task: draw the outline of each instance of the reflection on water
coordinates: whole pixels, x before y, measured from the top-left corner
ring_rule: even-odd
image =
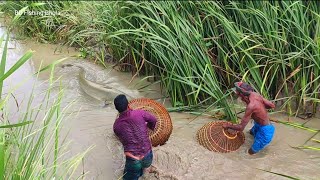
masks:
[[[319,167],[320,159],[315,157],[320,156],[314,151],[304,151],[293,149],[292,146],[298,146],[304,144],[313,134],[307,131],[299,130],[280,124],[275,124],[276,128],[275,138],[270,146],[257,155],[249,156],[246,152],[254,139],[246,132],[246,143],[236,152],[225,154],[213,153],[198,145],[195,138],[196,132],[206,123],[213,120],[205,117],[197,117],[195,121],[190,121],[194,116],[181,113],[170,113],[174,124],[173,134],[167,143],[163,146],[154,148],[154,165],[158,170],[158,174],[146,174],[143,179],[179,179],[183,180],[194,179],[281,179],[281,177],[258,170],[258,168],[307,179],[319,179],[320,175]],[[70,154],[75,154],[81,152],[94,144],[95,148],[87,156],[82,167],[88,172],[87,179],[116,179],[121,176],[124,164],[124,159],[121,145],[112,132],[112,126],[117,113],[112,104],[103,109],[103,102],[91,96],[83,89],[93,87],[81,87],[79,81],[79,68],[72,66],[59,67],[55,69],[56,80],[61,77],[54,86],[58,88],[60,82],[64,86],[65,92],[64,106],[70,102],[77,101],[68,112],[70,116],[63,126],[65,131],[71,129],[67,140],[72,140]],[[62,48],[56,52],[57,45],[41,44],[29,40],[16,43],[8,52],[8,58],[7,69],[12,66],[28,49],[35,51],[31,61],[27,63],[5,82],[5,93],[17,83],[27,79],[14,93],[19,103],[23,102],[34,83],[38,84],[38,92],[47,86],[40,86],[49,79],[49,72],[41,74],[38,79],[31,76],[36,70],[57,60],[69,56],[69,61],[63,63],[81,66],[85,69],[85,77],[89,80],[98,84],[116,87],[127,93],[136,97],[145,96],[151,98],[161,98],[158,87],[151,87],[154,91],[141,92],[136,85],[139,78],[130,83],[131,75],[127,73],[121,73],[111,69],[105,69],[88,61],[72,58],[77,52],[72,48]],[[319,125],[319,119],[315,119],[307,123],[314,127]],[[286,120],[285,116],[276,114],[275,119]],[[245,131],[249,130],[252,125],[250,123]],[[0,28],[0,34],[4,30]],[[318,134],[315,138],[320,139]],[[83,169],[79,169],[80,174]]]

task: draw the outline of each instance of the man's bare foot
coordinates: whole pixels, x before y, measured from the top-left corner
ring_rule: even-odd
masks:
[[[150,168],[150,173],[157,172],[157,168],[151,165]]]
[[[157,173],[157,168],[151,165],[150,167],[144,169],[145,172],[150,173]]]
[[[145,173],[154,174],[154,176],[158,179],[159,179],[160,173],[157,169],[157,168],[151,165],[149,168],[145,168],[144,171],[144,175]]]
[[[252,130],[249,130],[249,135],[250,133],[253,137],[254,136]]]
[[[149,168],[150,168],[149,173],[157,173],[158,172],[156,167],[151,165]]]
[[[250,148],[248,151],[248,152],[250,155],[254,155],[256,153]]]

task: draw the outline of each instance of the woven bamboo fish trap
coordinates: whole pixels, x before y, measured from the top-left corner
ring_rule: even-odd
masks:
[[[142,109],[154,115],[157,119],[156,127],[153,131],[149,129],[149,137],[153,146],[163,145],[169,138],[172,132],[173,127],[171,119],[169,114],[165,107],[161,104],[151,99],[145,98],[138,98],[140,99],[135,99],[130,101],[129,104],[129,108],[132,109]]]
[[[218,121],[216,122],[211,122],[206,124],[201,128],[198,130],[197,135],[197,139],[200,145],[204,146],[206,148],[211,151],[225,153],[235,151],[240,148],[240,147],[245,141],[245,136],[243,132],[237,132],[236,134],[232,134],[230,133],[221,126],[226,123],[231,124],[230,122],[222,121]]]

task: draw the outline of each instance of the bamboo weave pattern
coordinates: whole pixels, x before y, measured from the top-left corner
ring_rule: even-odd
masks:
[[[245,141],[245,136],[243,132],[237,132],[237,134],[231,134],[222,127],[223,124],[227,123],[232,124],[229,122],[223,121],[219,121],[217,122],[210,122],[206,124],[201,128],[198,130],[197,135],[197,139],[200,145],[204,146],[206,148],[211,151],[225,153],[235,151],[240,148],[240,147]]]
[[[151,99],[145,98],[138,98],[140,99],[135,99],[130,101],[129,104],[129,108],[134,109],[142,109],[154,115],[157,119],[156,127],[153,131],[149,129],[149,136],[153,147],[154,146],[163,145],[169,138],[172,132],[173,127],[171,119],[169,114],[165,107],[161,104]]]

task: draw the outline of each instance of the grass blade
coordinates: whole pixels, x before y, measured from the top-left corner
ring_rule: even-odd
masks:
[[[6,39],[5,44],[3,50],[1,61],[0,68],[0,77],[2,77],[4,75],[5,71],[6,61],[7,57],[7,53],[9,38],[9,33],[6,34]],[[3,84],[3,80],[1,81],[0,82],[0,98],[1,100],[2,92]]]
[[[274,174],[280,176],[290,179],[295,180],[301,180],[299,178],[287,175],[283,174],[270,171],[257,168],[259,170]]]
[[[23,122],[14,124],[6,125],[0,125],[0,129],[3,128],[11,128],[24,126],[28,124],[33,123],[33,121],[27,121]]]
[[[3,76],[0,76],[0,82],[2,82],[13,73],[18,69],[27,61],[32,57],[33,52],[31,51],[30,51],[26,53],[10,68]]]
[[[4,179],[5,171],[4,173],[5,167],[4,168],[5,157],[5,144],[4,131],[0,129],[0,180],[3,180]]]

